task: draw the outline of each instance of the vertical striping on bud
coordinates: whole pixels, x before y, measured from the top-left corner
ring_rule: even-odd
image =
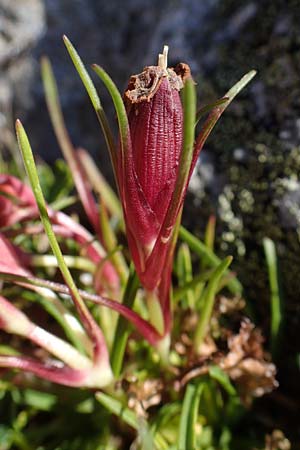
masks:
[[[218,101],[204,107],[196,114],[196,89],[188,66],[182,62],[174,68],[168,68],[167,59],[168,47],[164,47],[163,53],[159,55],[157,66],[148,66],[139,74],[131,77],[123,99],[113,81],[99,65],[93,65],[94,70],[104,83],[110,94],[116,110],[119,128],[119,149],[113,149],[112,160],[123,208],[128,243],[137,274],[144,288],[152,310],[157,312],[160,306],[164,324],[163,338],[169,334],[172,320],[170,295],[171,291],[171,276],[173,264],[175,244],[177,239],[184,199],[192,173],[201,150],[212,130],[227,107],[238,93],[245,87],[257,72],[251,71],[239,81]],[[160,334],[162,319],[155,323],[155,312],[152,316],[149,309],[150,320]],[[76,63],[77,69],[82,76],[80,62],[67,42],[67,47]],[[203,122],[199,134],[195,137],[196,127],[199,121],[208,112],[208,117]],[[106,123],[96,106],[96,112],[106,135]],[[94,105],[94,95],[87,89]],[[156,302],[153,308],[150,302]]]
[[[167,59],[168,47],[165,45],[163,53],[159,55],[157,66],[148,66],[139,74],[131,77],[124,95],[124,101],[128,118],[130,138],[130,144],[123,158],[119,157],[119,185],[123,203],[128,238],[131,251],[136,267],[143,285],[148,289],[152,290],[160,281],[160,270],[156,270],[155,275],[147,270],[147,262],[162,230],[162,226],[171,201],[178,175],[180,157],[183,141],[183,110],[179,92],[183,88],[186,77],[190,77],[190,71],[188,66],[182,63],[173,68],[167,68]],[[164,267],[163,253],[156,266]]]

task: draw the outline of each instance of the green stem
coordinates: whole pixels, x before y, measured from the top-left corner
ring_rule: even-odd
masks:
[[[192,280],[188,282],[186,282],[183,286],[177,287],[177,288],[173,290],[173,294],[172,296],[173,300],[175,303],[180,300],[183,296],[187,294],[188,291],[193,290],[201,283],[205,282],[209,279],[213,272],[213,270],[208,270],[198,275],[194,276]]]
[[[276,248],[274,243],[270,238],[265,238],[263,241],[264,250],[268,268],[270,290],[271,292],[271,348],[272,354],[274,357],[278,350],[278,342],[281,324],[282,324],[282,300],[281,296],[279,278],[278,269],[278,265],[276,252]]]
[[[124,317],[119,316],[114,339],[113,346],[111,354],[111,364],[114,375],[117,377],[120,375],[122,367],[125,351],[127,340],[130,333],[131,326],[129,322],[123,318]],[[132,308],[136,295],[139,285],[139,280],[135,271],[133,265],[130,267],[128,279],[125,290],[123,296],[123,304],[129,308]]]
[[[157,330],[162,336],[164,332],[164,319],[162,310],[160,302],[156,294],[155,290],[153,291],[147,291],[146,293],[146,297],[147,305],[149,316],[149,321]]]
[[[197,254],[211,267],[215,268],[221,263],[221,259],[210,249],[204,244],[196,237],[182,226],[181,225],[179,232],[179,236],[182,240],[188,244],[191,249]],[[228,282],[228,288],[232,293],[237,294],[241,294],[243,290],[242,286],[238,279],[235,277]]]
[[[70,56],[77,71],[82,81],[89,96],[96,113],[103,132],[110,155],[114,171],[115,177],[117,172],[116,151],[116,147],[114,141],[113,135],[109,125],[108,120],[101,103],[95,87],[80,57],[70,41],[66,36],[63,36],[63,39]]]
[[[211,317],[215,300],[216,294],[220,280],[223,275],[226,271],[232,261],[232,257],[228,256],[215,270],[208,284],[204,293],[203,303],[203,307],[200,313],[200,318],[195,332],[194,341],[194,346],[195,350],[199,353],[201,349],[201,346],[206,335]]]

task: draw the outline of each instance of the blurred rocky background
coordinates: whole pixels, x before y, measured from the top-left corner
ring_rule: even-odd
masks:
[[[199,100],[201,104],[218,98],[245,73],[255,67],[259,74],[225,114],[204,149],[190,188],[191,200],[186,208],[185,222],[202,236],[209,213],[217,214],[219,253],[235,255],[235,267],[245,287],[257,321],[269,335],[269,293],[262,241],[266,235],[276,242],[281,272],[285,320],[278,363],[280,380],[284,394],[274,396],[270,414],[287,423],[295,439],[300,437],[299,424],[293,422],[299,412],[300,389],[299,385],[300,325],[300,185],[299,181],[300,165],[300,0],[181,0],[131,0],[123,1],[85,0],[0,0],[0,148],[3,152],[15,146],[13,134],[13,119],[17,116],[23,120],[35,150],[48,162],[54,161],[60,154],[48,119],[39,72],[39,57],[44,54],[50,57],[58,82],[64,112],[69,130],[75,145],[85,147],[96,157],[103,172],[111,178],[111,170],[99,127],[87,97],[62,43],[62,33],[69,35],[86,64],[97,62],[109,72],[122,90],[130,74],[139,72],[143,66],[154,63],[164,43],[169,43],[171,64],[181,61],[189,62],[198,84]],[[111,103],[102,86],[97,82],[104,104],[114,121]]]

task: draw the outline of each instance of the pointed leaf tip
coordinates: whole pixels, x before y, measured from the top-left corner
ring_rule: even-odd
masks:
[[[254,69],[244,75],[235,85],[231,87],[227,93],[224,95],[229,98],[229,103],[228,101],[227,106],[233,99],[254,77],[257,73],[258,72]]]
[[[48,56],[44,55],[42,55],[40,59],[41,65],[43,65],[50,64],[50,60],[49,60]]]
[[[21,119],[17,119],[15,123],[16,130],[17,129],[21,127],[23,128],[22,124],[20,120]]]
[[[233,260],[233,256],[231,255],[230,255],[226,257],[226,259],[228,263],[229,266]]]

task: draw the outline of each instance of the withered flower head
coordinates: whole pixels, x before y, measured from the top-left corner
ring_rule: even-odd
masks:
[[[183,88],[186,77],[190,77],[190,71],[188,66],[182,63],[173,68],[167,68],[167,54],[168,48],[164,46],[164,53],[159,55],[158,66],[147,66],[141,74],[131,76],[124,98],[128,119],[131,144],[124,161],[119,161],[120,189],[122,196],[129,243],[133,259],[142,282],[146,288],[151,290],[158,284],[165,261],[167,247],[163,241],[165,235],[170,236],[173,229],[163,230],[164,220],[170,204],[178,176],[179,162],[183,140],[183,110],[179,92]],[[149,262],[156,244],[156,264],[149,269]],[[157,247],[158,240],[162,240],[162,248],[158,251]],[[174,225],[177,217],[174,217]]]

